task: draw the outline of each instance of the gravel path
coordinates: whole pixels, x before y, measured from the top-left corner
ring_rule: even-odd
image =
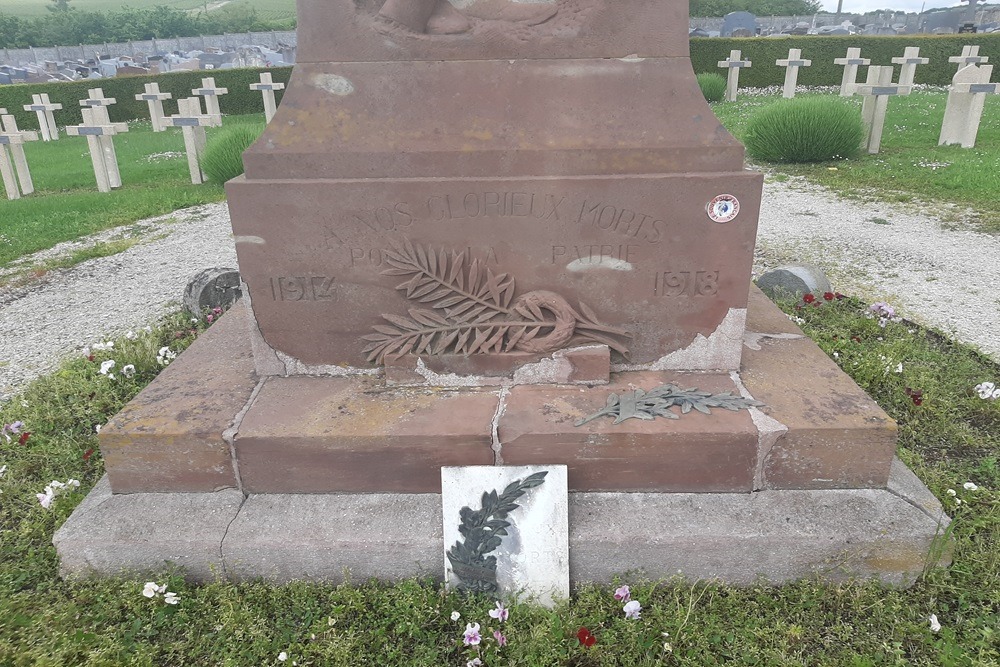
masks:
[[[796,180],[766,183],[756,261],[758,271],[784,263],[809,261],[824,268],[839,291],[890,302],[903,316],[954,334],[1000,360],[1000,339],[996,328],[1000,318],[1000,300],[995,290],[996,276],[1000,275],[1000,239],[942,221],[939,216],[880,203],[872,204],[840,199],[821,188]],[[33,378],[55,369],[60,359],[93,342],[120,335],[150,323],[179,304],[187,280],[201,269],[214,266],[237,266],[225,203],[193,208],[67,244],[23,260],[25,267],[99,241],[136,235],[143,240],[121,254],[91,260],[68,270],[54,272],[24,288],[0,291],[0,403]]]

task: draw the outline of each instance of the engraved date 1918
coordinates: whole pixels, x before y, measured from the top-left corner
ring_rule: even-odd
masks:
[[[298,276],[296,277],[271,277],[270,282],[270,287],[273,300],[278,301],[329,301],[334,298],[333,289],[334,278],[323,276]]]
[[[673,297],[683,296],[696,297],[712,296],[718,294],[719,271],[668,271],[655,273],[654,296]]]

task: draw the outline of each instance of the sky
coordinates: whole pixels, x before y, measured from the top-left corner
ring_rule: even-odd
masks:
[[[920,12],[922,5],[925,10],[940,7],[969,6],[965,3],[952,0],[917,0],[843,0],[843,11],[853,13],[864,13],[875,10],[890,9],[909,12]],[[837,0],[822,0],[823,8],[829,11],[837,11]]]

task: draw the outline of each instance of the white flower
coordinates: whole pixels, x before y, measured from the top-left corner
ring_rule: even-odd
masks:
[[[279,653],[277,657],[278,661],[282,662],[286,661],[288,657],[287,652],[283,651]]]
[[[52,488],[48,486],[45,489],[44,493],[35,494],[40,504],[43,508],[48,509],[50,506],[54,497],[54,493]]]
[[[623,608],[626,619],[639,619],[641,614],[641,604],[635,600],[630,600]]]
[[[146,582],[142,591],[142,595],[148,598],[152,598],[156,596],[158,592],[158,585],[154,582]]]
[[[65,487],[79,488],[80,484],[81,483],[77,480],[72,478],[66,481]]]
[[[481,659],[475,658],[466,662],[466,667],[481,667],[482,663]]]
[[[139,337],[138,336],[135,332],[130,330],[131,331],[126,332],[125,337],[126,339],[131,340],[135,340]]]
[[[157,362],[162,365],[166,365],[170,363],[176,357],[176,353],[170,350],[169,346],[165,346],[159,349],[157,357]]]
[[[983,400],[987,400],[993,397],[994,391],[996,388],[993,382],[983,382],[975,387],[975,390]]]
[[[960,499],[957,499],[956,497],[955,502],[956,506],[959,505],[960,505],[964,502]]]
[[[978,486],[974,483],[970,482],[966,482],[963,486],[964,489],[970,491],[974,491],[978,490]]]
[[[0,478],[2,478],[5,473],[7,469],[7,466],[5,465],[1,466],[0,467]]]
[[[58,480],[54,480],[48,485],[53,489],[60,489],[65,487],[66,485],[63,483],[58,481]]]
[[[111,369],[114,368],[116,362],[113,360],[108,360],[103,362],[102,363],[100,369],[101,374],[108,375]]]
[[[124,377],[133,377],[135,374],[135,366],[132,364],[128,364],[122,368],[121,372]]]
[[[451,620],[453,621],[457,621],[461,618],[461,614],[457,611],[453,611],[450,616]]]
[[[930,614],[929,619],[930,628],[931,632],[936,633],[940,631],[942,627],[937,618],[935,614]]]
[[[148,326],[143,327],[143,330],[148,333],[152,333],[153,330],[152,327],[147,325]]]
[[[95,425],[95,433],[99,434],[101,432],[102,426],[103,425],[97,424],[99,425]]]
[[[172,592],[167,592],[164,596],[164,603],[172,605],[175,605],[179,603],[179,598],[177,594]]]
[[[97,343],[93,344],[92,349],[98,351],[109,350],[114,348],[114,342],[112,341],[101,343]]]
[[[949,488],[946,492],[948,496],[954,497],[957,495],[956,491],[953,489]]]
[[[900,374],[903,372],[903,363],[900,362],[896,367],[895,369],[895,373]]]

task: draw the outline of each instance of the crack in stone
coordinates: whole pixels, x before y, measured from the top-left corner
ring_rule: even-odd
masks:
[[[506,410],[506,402],[510,392],[510,388],[507,384],[500,388],[498,397],[497,408],[491,423],[491,433],[492,443],[491,447],[495,455],[495,465],[502,466],[504,463],[502,455],[502,444],[498,435],[499,423]]]
[[[771,450],[780,438],[786,434],[789,430],[787,426],[755,407],[750,407],[748,410],[758,434],[758,454],[754,477],[754,491],[765,489],[765,479],[764,468],[765,462]],[[750,400],[756,400],[743,383],[738,372],[734,371],[729,375],[742,396]]]
[[[222,437],[229,447],[234,476],[237,485],[237,489],[246,497],[243,486],[235,447],[235,438],[241,426],[243,420],[256,400],[263,387],[267,380],[266,377],[259,380],[253,390],[250,396],[243,407],[234,417],[230,427],[223,431]]]

